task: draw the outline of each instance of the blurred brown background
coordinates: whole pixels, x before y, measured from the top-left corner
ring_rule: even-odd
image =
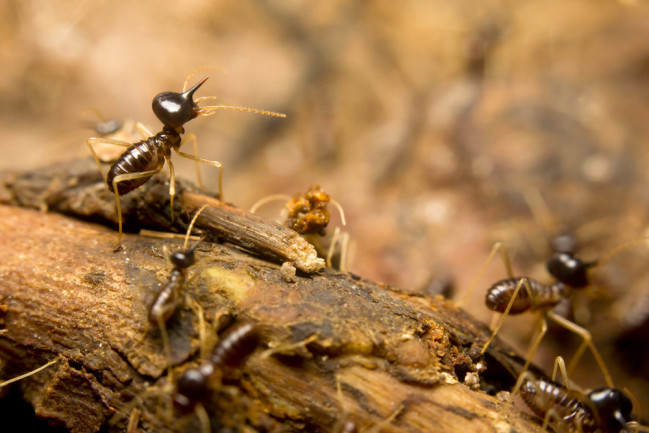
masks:
[[[218,103],[255,107],[287,113],[287,120],[227,111],[186,125],[198,136],[200,156],[223,162],[225,199],[246,208],[267,194],[298,192],[318,183],[344,206],[355,247],[354,273],[414,290],[425,290],[431,279],[453,280],[458,298],[466,290],[497,239],[507,244],[516,273],[551,281],[543,266],[550,253],[549,239],[563,229],[576,235],[584,259],[597,259],[621,243],[646,236],[649,204],[649,3],[641,1],[353,1],[215,1],[155,2],[6,0],[0,3],[0,128],[2,135],[0,169],[29,169],[89,154],[84,140],[95,133],[84,125],[84,109],[98,110],[104,118],[140,121],[156,132],[160,126],[149,105],[159,91],[181,89],[184,78],[197,67],[216,67],[222,70],[196,74],[194,80],[211,75],[197,96],[216,95]],[[646,267],[649,245],[640,245],[619,255],[592,273],[595,287],[576,298],[574,320],[592,331],[618,386],[631,388],[649,412],[649,274]],[[535,361],[549,369],[557,353],[569,359],[579,340],[556,330],[543,343]],[[488,322],[491,316],[484,305],[484,292],[490,284],[506,276],[502,263],[493,261],[465,309]],[[502,337],[523,350],[528,345],[534,320],[524,317],[507,320]],[[589,355],[573,378],[587,388],[604,384]],[[194,179],[193,164],[175,159],[179,175]],[[216,188],[216,171],[208,167],[201,170],[209,186]],[[262,213],[275,217],[280,207],[269,206]]]

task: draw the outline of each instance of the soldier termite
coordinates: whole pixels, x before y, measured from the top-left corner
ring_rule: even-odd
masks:
[[[170,197],[171,215],[173,219],[173,202],[175,194],[175,178],[173,166],[170,159],[172,149],[177,155],[196,161],[197,182],[202,188],[198,166],[198,161],[219,168],[219,196],[222,200],[222,166],[220,162],[206,159],[180,151],[180,147],[189,141],[193,143],[194,153],[198,153],[196,136],[192,133],[181,137],[185,132],[184,124],[197,117],[208,117],[223,109],[243,111],[285,118],[285,114],[243,107],[221,105],[209,106],[199,106],[198,102],[214,97],[204,97],[193,99],[194,94],[207,79],[207,77],[187,90],[187,84],[193,73],[185,80],[182,93],[170,92],[162,92],[153,99],[152,108],[154,113],[163,124],[162,130],[154,135],[138,122],[138,129],[145,138],[135,144],[107,138],[89,138],[87,144],[111,192],[115,193],[115,198],[119,228],[118,243],[121,239],[122,231],[122,217],[120,196],[129,193],[145,183],[167,163],[170,171]],[[106,176],[102,171],[101,161],[92,145],[104,143],[127,147],[126,151],[112,164]]]
[[[265,197],[258,201],[252,206],[250,211],[254,213],[262,206],[273,201],[285,201],[286,218],[284,225],[291,228],[307,239],[316,249],[321,257],[325,257],[327,266],[332,267],[337,246],[340,245],[340,256],[336,268],[345,271],[347,267],[349,243],[349,234],[341,231],[340,227],[336,227],[331,235],[327,239],[325,230],[329,223],[331,214],[328,209],[329,202],[335,206],[339,213],[342,226],[346,225],[345,215],[341,205],[317,185],[313,185],[304,193],[297,194],[292,197],[284,194],[278,194]]]
[[[555,252],[546,264],[548,271],[558,280],[548,285],[528,277],[513,277],[511,266],[506,249],[500,242],[496,243],[484,264],[460,303],[460,306],[471,293],[480,277],[496,254],[500,253],[509,277],[494,284],[487,290],[486,301],[487,308],[502,314],[491,335],[482,348],[481,353],[484,353],[504,322],[507,314],[520,314],[528,311],[540,313],[540,330],[538,335],[532,342],[522,371],[525,372],[547,330],[546,318],[580,336],[583,341],[573,357],[568,370],[571,371],[576,365],[587,346],[591,350],[608,386],[612,387],[612,380],[602,358],[592,342],[591,334],[585,329],[551,311],[559,302],[570,297],[572,290],[585,288],[589,285],[588,271],[593,268],[607,261],[614,255],[634,245],[647,241],[643,239],[629,242],[614,249],[598,262],[583,262],[574,252],[575,244],[569,238],[561,237],[554,241]]]

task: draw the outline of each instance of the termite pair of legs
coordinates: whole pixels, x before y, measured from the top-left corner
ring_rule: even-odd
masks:
[[[222,177],[223,171],[222,164],[217,161],[210,160],[196,156],[198,152],[197,139],[195,134],[191,133],[184,136],[181,141],[181,146],[189,142],[193,144],[194,155],[183,152],[174,148],[174,151],[180,156],[194,161],[195,163],[197,182],[200,188],[203,188],[198,162],[201,162],[215,167],[219,169],[219,175],[218,186],[219,198],[223,201],[222,188]],[[121,242],[123,220],[118,185],[123,182],[137,179],[148,178],[159,172],[162,168],[164,164],[160,164],[157,169],[142,172],[122,174],[116,176],[112,181],[112,188],[114,192],[119,230],[118,239],[117,243]],[[134,144],[108,138],[96,138],[94,137],[87,140],[87,144],[95,160],[105,182],[107,182],[107,177],[102,168],[102,160],[95,150],[94,146],[98,144],[107,144],[129,148]],[[170,184],[169,188],[171,217],[173,221],[174,213],[175,181],[175,173],[173,165],[170,159],[165,156],[165,160],[168,165],[170,173]],[[136,127],[142,138],[146,139],[154,135],[154,134],[138,121]]]
[[[572,371],[581,357],[586,347],[589,347],[595,359],[605,378],[607,385],[612,387],[612,380],[604,361],[593,343],[591,334],[585,329],[572,322],[557,315],[545,306],[535,306],[535,301],[540,296],[535,293],[528,278],[520,278],[510,299],[491,335],[482,348],[481,353],[484,353],[502,326],[521,290],[524,290],[531,304],[529,311],[539,313],[539,332],[530,346],[522,373],[526,371],[539,345],[547,330],[547,318],[568,330],[580,336],[583,341],[569,365],[568,372]],[[501,243],[496,243],[477,276],[460,302],[460,306],[471,293],[488,265],[496,254],[500,253],[509,278],[514,279],[509,258],[505,248]],[[521,377],[520,375],[516,385],[520,385]]]
[[[0,388],[10,385],[10,384],[21,380],[36,374],[58,362],[62,358],[59,356],[54,359],[43,365],[31,371],[0,383]]]

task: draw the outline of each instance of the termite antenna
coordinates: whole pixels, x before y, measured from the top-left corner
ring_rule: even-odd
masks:
[[[185,92],[189,83],[194,76],[199,73],[202,73],[208,71],[213,71],[222,73],[226,71],[222,68],[213,66],[204,66],[206,67],[201,67],[197,68],[190,72],[190,73],[186,78],[183,84],[183,92]]]
[[[283,201],[285,202],[291,200],[291,196],[287,194],[274,194],[265,197],[261,199],[254,203],[250,210],[251,213],[256,213],[258,209],[267,204],[274,201]]]
[[[217,106],[204,106],[199,108],[197,115],[203,117],[207,117],[213,115],[216,111],[224,109],[229,110],[247,112],[264,115],[276,117],[285,118],[286,114],[270,111],[239,106],[215,105]]]
[[[344,226],[346,226],[346,220],[344,211],[340,203],[334,199],[330,199],[330,203],[334,205],[337,209],[339,212],[341,220],[341,224]]]
[[[598,266],[601,265],[609,260],[614,256],[636,245],[643,243],[649,242],[649,237],[643,237],[643,238],[627,242],[620,245],[614,248],[602,258],[598,262]]]
[[[188,229],[186,233],[184,242],[183,247],[183,249],[186,249],[189,238],[194,225],[198,217],[204,209],[208,207],[210,205],[206,204],[199,208],[199,209],[194,215],[189,225]],[[201,238],[194,246],[193,245],[191,249],[193,252],[193,250],[197,244],[201,242],[204,238]]]

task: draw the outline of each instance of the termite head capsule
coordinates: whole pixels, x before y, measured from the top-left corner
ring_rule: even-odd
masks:
[[[193,96],[196,91],[207,79],[207,77],[183,93],[169,92],[163,92],[159,94],[153,99],[152,108],[154,113],[158,118],[166,127],[174,128],[179,128],[189,121],[197,117],[200,108],[193,100]]]
[[[172,264],[178,268],[183,269],[188,268],[194,264],[195,258],[193,249],[188,250],[178,251],[172,253],[169,257],[169,259]]]
[[[575,254],[568,252],[556,252],[547,263],[547,268],[550,274],[554,276],[558,280],[571,287],[576,288],[584,288],[589,284],[587,272],[589,268],[595,266],[598,262],[582,262]]]
[[[184,372],[177,381],[176,388],[176,393],[174,397],[174,403],[177,409],[181,412],[187,412],[191,410],[196,403],[207,400],[210,394],[210,377],[213,372],[213,368],[207,364],[198,368],[191,368]]]
[[[187,269],[195,263],[195,257],[194,252],[198,244],[205,238],[201,238],[201,239],[188,249],[176,251],[170,254],[169,260],[176,268],[183,269]]]
[[[631,400],[621,390],[605,387],[591,391],[588,395],[589,401],[596,410],[601,424],[601,430],[604,432],[614,432],[627,431],[627,422],[631,419],[632,405]]]

